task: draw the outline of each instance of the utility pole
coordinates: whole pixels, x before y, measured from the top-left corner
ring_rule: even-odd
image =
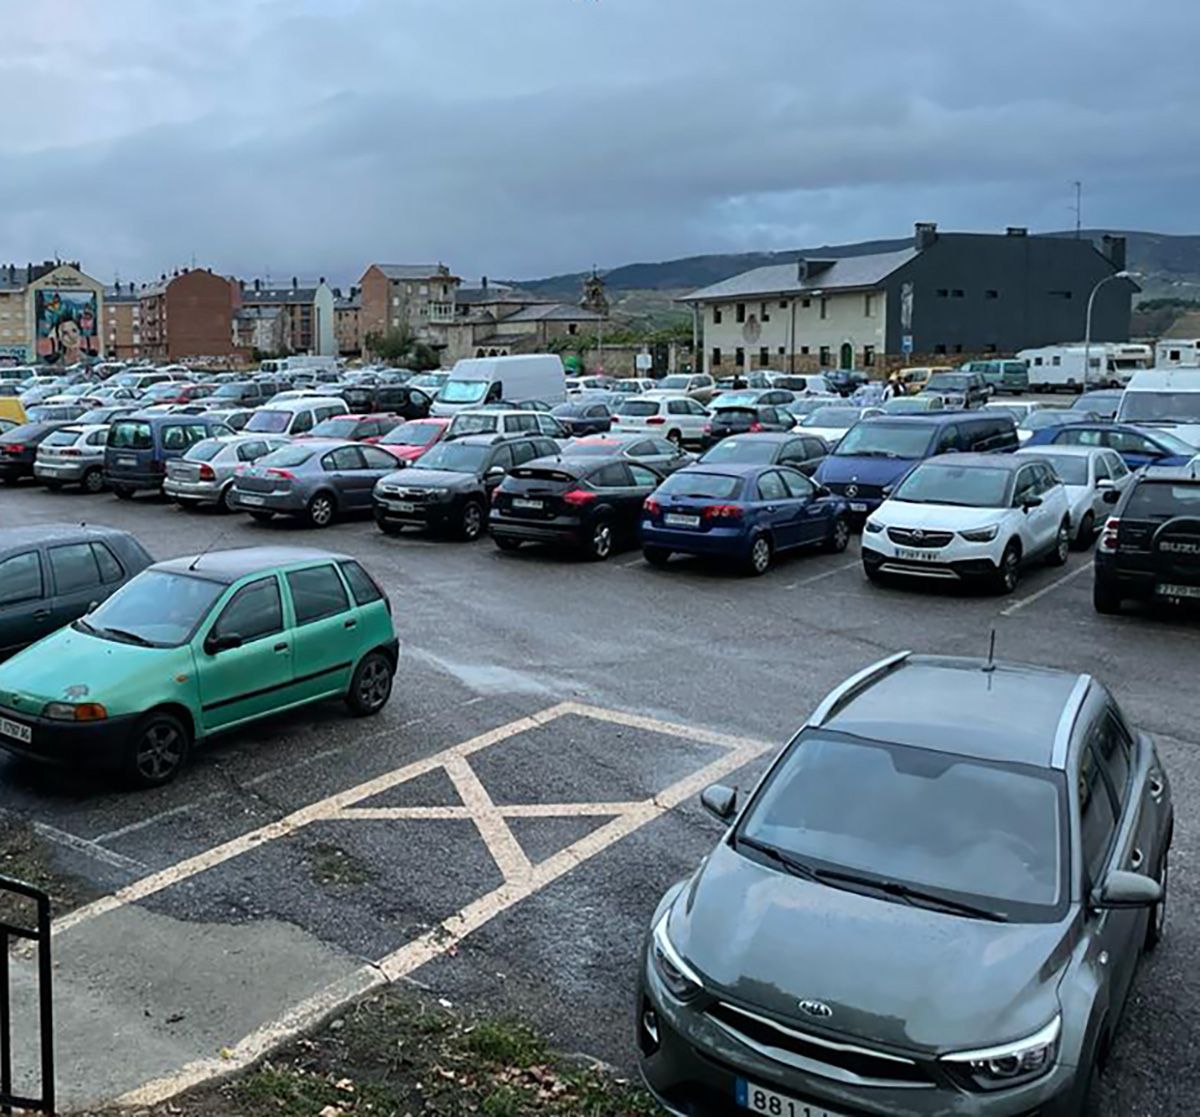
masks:
[[[1082,183],[1079,179],[1073,182],[1075,193],[1075,202],[1074,207],[1076,219],[1075,224],[1075,238],[1079,240],[1081,236],[1082,192]]]

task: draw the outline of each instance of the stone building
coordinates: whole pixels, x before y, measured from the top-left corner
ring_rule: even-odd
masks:
[[[356,357],[361,355],[363,349],[361,324],[362,300],[360,288],[350,287],[348,296],[342,296],[340,289],[334,288],[335,302],[334,308],[335,340],[338,355],[348,357]]]
[[[302,355],[336,355],[335,322],[335,296],[323,277],[315,284],[303,284],[294,276],[289,283],[273,283],[259,279],[237,281],[234,308],[275,308],[281,311],[282,342],[278,350]]]
[[[382,336],[393,330],[405,330],[423,342],[441,348],[447,345],[447,329],[455,323],[457,289],[461,282],[445,264],[402,265],[372,264],[364,272],[359,285],[361,292],[360,325],[363,348],[367,348],[366,339],[373,334]]]

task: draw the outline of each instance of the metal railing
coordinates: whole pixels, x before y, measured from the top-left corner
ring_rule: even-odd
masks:
[[[37,925],[34,930],[0,921],[0,1113],[11,1114],[14,1108],[52,1114],[55,1108],[50,908],[50,898],[45,892],[18,881],[0,876],[0,895],[17,895],[34,901],[37,909]],[[12,1017],[9,950],[12,939],[31,941],[37,947],[39,1040],[41,1071],[41,1096],[36,1098],[13,1093],[12,1042]]]

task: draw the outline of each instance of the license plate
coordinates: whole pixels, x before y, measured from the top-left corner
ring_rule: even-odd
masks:
[[[668,513],[664,515],[664,522],[666,526],[671,527],[696,528],[700,526],[700,517],[697,515],[686,515],[680,514]]]
[[[867,512],[867,505],[862,502],[851,502],[849,505],[851,512]]]
[[[239,494],[238,503],[250,506],[261,506],[265,504],[265,498],[260,496],[255,496]]]
[[[536,499],[512,498],[511,507],[518,509],[542,510],[544,506],[544,501]]]
[[[937,561],[937,553],[924,550],[901,548],[896,548],[896,557],[906,560],[932,562]]]
[[[32,738],[32,727],[0,717],[0,735],[6,736],[28,745]]]
[[[1187,585],[1159,584],[1156,588],[1156,594],[1160,596],[1179,598],[1193,598],[1200,599],[1200,586]]]
[[[408,513],[415,512],[415,504],[411,502],[395,501],[388,501],[388,506],[391,510]]]
[[[123,457],[118,459],[118,464],[122,466],[137,466],[137,459],[130,457]]]
[[[823,1107],[800,1101],[774,1091],[739,1078],[736,1082],[736,1099],[739,1106],[753,1113],[769,1114],[773,1117],[843,1117],[843,1115]]]

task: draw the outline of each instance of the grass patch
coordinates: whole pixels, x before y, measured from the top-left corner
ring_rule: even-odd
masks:
[[[526,1068],[545,1059],[545,1045],[531,1029],[514,1022],[500,1021],[481,1023],[471,1030],[466,1037],[466,1046],[468,1050],[487,1062],[521,1068]]]
[[[63,871],[56,864],[53,847],[38,835],[24,819],[0,813],[0,875],[31,885],[48,893],[50,897],[52,919],[94,898],[99,892],[81,879]],[[0,921],[32,928],[36,926],[36,905],[33,901],[0,890]]]

